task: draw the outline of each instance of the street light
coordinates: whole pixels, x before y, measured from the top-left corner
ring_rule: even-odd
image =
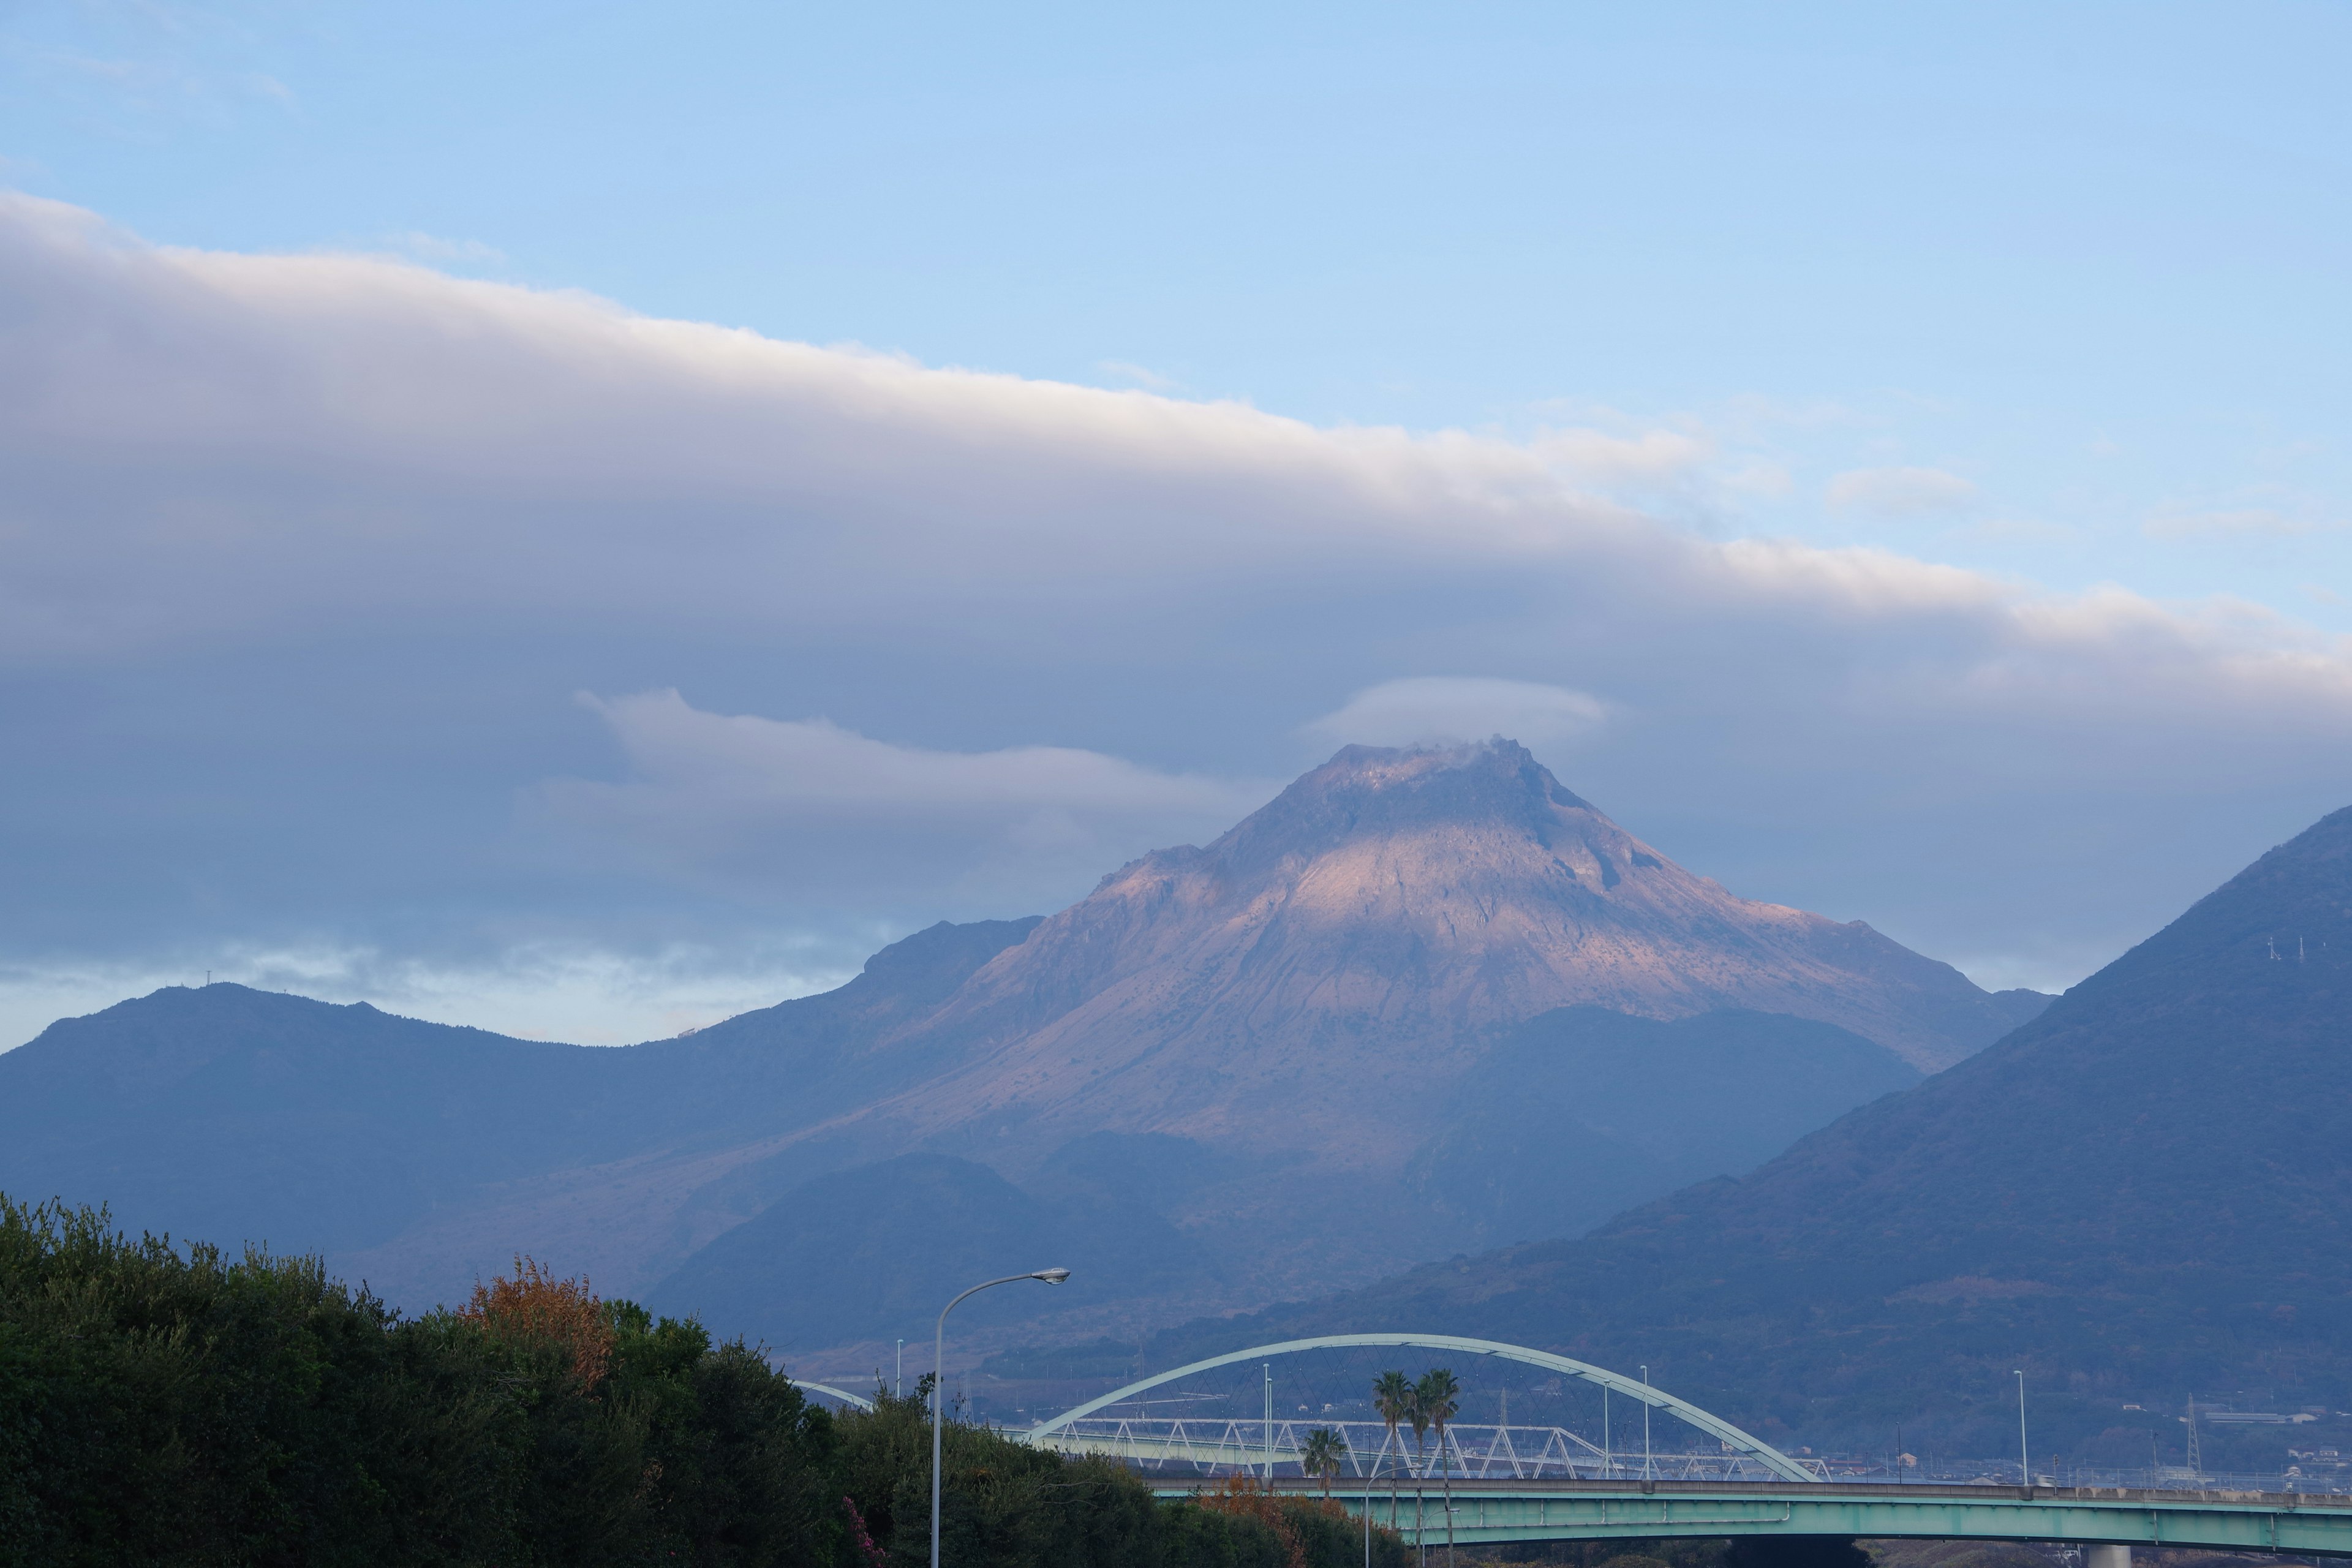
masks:
[[[1071,1276],[1066,1268],[1052,1268],[1033,1272],[990,1280],[967,1289],[950,1300],[940,1315],[935,1338],[935,1369],[932,1394],[933,1409],[931,1455],[930,1568],[940,1568],[941,1432],[944,1385],[943,1366],[944,1323],[949,1313],[967,1297],[990,1288],[1027,1279],[1059,1286]]]
[[[2020,1368],[2012,1373],[2018,1381],[2021,1447],[2021,1484],[2030,1489],[2032,1483],[2030,1467],[2030,1455],[2027,1441],[2025,1380]]]
[[[1650,1407],[1647,1393],[1649,1383],[1648,1367],[1643,1363],[1641,1371],[1645,1392],[1643,1405],[1644,1466],[1644,1478],[1653,1477],[1654,1473],[1652,1457],[1650,1421]]]

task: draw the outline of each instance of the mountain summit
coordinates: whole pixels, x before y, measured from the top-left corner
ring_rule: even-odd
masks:
[[[1356,1298],[1289,1310],[1234,1332],[1271,1339],[1338,1328],[1435,1324],[1540,1345],[1567,1342],[1604,1363],[1641,1359],[1709,1408],[1807,1442],[1862,1443],[1899,1414],[1912,1431],[1965,1452],[1998,1451],[2020,1367],[2042,1390],[2036,1428],[2087,1463],[2146,1464],[2152,1435],[2177,1457],[2179,1405],[2189,1392],[2266,1409],[2340,1411],[2352,1372],[2352,808],[2281,845],[1992,1047],[1908,1090],[1862,1106],[1744,1178],[1698,1185],[1623,1215],[1583,1239],[1549,1241],[1422,1269]],[[2274,1445],[2228,1468],[2281,1468],[2284,1445]]]
[[[931,928],[882,952],[848,986],[740,1016],[681,1039],[607,1051],[530,1044],[226,987],[166,993],[58,1026],[0,1061],[0,1185],[115,1205],[122,1220],[311,1248],[409,1304],[451,1300],[520,1250],[590,1271],[602,1286],[805,1350],[825,1324],[874,1323],[942,1281],[908,1276],[889,1297],[852,1298],[825,1249],[953,1213],[959,1236],[898,1237],[886,1250],[934,1263],[977,1237],[1025,1237],[1088,1269],[1058,1300],[1143,1303],[1162,1317],[1373,1279],[1472,1239],[1570,1234],[1695,1178],[1748,1168],[1844,1110],[1978,1050],[2041,1007],[2037,994],[1993,994],[1864,926],[1737,897],[1632,837],[1507,740],[1447,749],[1345,749],[1213,843],[1145,855],[1052,918]],[[793,1318],[778,1282],[820,1279],[832,1298]],[[1179,1274],[1142,1268],[1135,1240]],[[306,1136],[257,1133],[289,1119]]]
[[[1477,1060],[1496,1032],[1558,1007],[1583,1005],[1664,1020],[1734,1007],[1834,1024],[1930,1072],[1967,1057],[2032,1015],[2046,1000],[2035,993],[1988,995],[1950,966],[1918,955],[1866,926],[1743,899],[1672,862],[1563,786],[1518,743],[1500,739],[1446,750],[1347,747],[1208,847],[1158,851],[1129,865],[984,966],[903,1043],[958,1038],[967,1058],[961,1070],[915,1089],[890,1108],[926,1127],[958,1119],[1255,1139],[1312,1143],[1355,1164],[1378,1152],[1365,1128],[1411,1121],[1408,1104]]]

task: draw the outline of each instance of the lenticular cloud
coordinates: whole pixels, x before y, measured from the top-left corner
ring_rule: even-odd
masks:
[[[172,908],[274,911],[299,888],[310,918],[366,942],[386,893],[529,940],[551,905],[591,928],[634,884],[723,862],[759,882],[761,909],[705,911],[712,921],[916,918],[1074,895],[1125,854],[1210,832],[1334,740],[1521,729],[1583,791],[1696,865],[1759,895],[1870,916],[1916,946],[1963,960],[2081,940],[2088,960],[2352,789],[2352,652],[2260,605],[2157,604],[2115,589],[2070,598],[1886,552],[1701,537],[1580,489],[1601,469],[1670,475],[1709,458],[1695,437],[1516,444],[1463,433],[1322,428],[1245,406],[1045,383],[637,315],[598,299],[460,279],[382,258],[228,255],[152,247],[78,210],[16,195],[0,202],[0,661],[25,695],[18,805],[87,851],[26,864],[20,924],[103,883],[168,925]],[[99,819],[102,793],[182,787],[193,711],[205,714],[207,838],[167,831],[173,806]],[[2190,821],[2223,825],[2183,863],[2148,873],[2128,853]],[[71,725],[103,671],[115,720],[100,738]],[[1880,475],[1848,501],[1917,500],[1924,479]],[[575,690],[683,693],[659,712],[640,697],[580,710]],[[811,843],[824,852],[749,854],[746,843]],[[552,821],[561,847],[511,848]],[[593,900],[566,879],[597,866]]]

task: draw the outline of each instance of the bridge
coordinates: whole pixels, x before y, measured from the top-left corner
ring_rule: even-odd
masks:
[[[1781,1481],[1550,1481],[1454,1479],[1454,1538],[1458,1543],[1777,1535],[2048,1542],[2126,1549],[2093,1557],[2121,1568],[2133,1544],[2315,1556],[2352,1556],[2352,1496],[2263,1493],[2138,1490],[2121,1489]],[[1445,1539],[1445,1496],[1434,1478],[1404,1480],[1394,1502],[1386,1485],[1334,1489],[1333,1499],[1358,1518],[1369,1503],[1375,1521],[1436,1542]],[[1319,1497],[1320,1482],[1279,1477],[1272,1484],[1276,1491]],[[1198,1487],[1161,1484],[1154,1489],[1162,1497],[1187,1497]],[[1422,1493],[1417,1529],[1415,1489]]]
[[[1819,1463],[1796,1459],[1707,1411],[1619,1373],[1528,1347],[1457,1336],[1394,1333],[1321,1336],[1252,1347],[1156,1373],[1009,1436],[1064,1452],[1115,1456],[1148,1473],[1161,1497],[1192,1496],[1212,1471],[1254,1470],[1278,1491],[1323,1496],[1325,1482],[1297,1474],[1304,1433],[1318,1425],[1339,1429],[1350,1444],[1332,1500],[1433,1541],[1444,1539],[1449,1489],[1457,1543],[1766,1535],[2063,1542],[2093,1547],[2093,1568],[2126,1568],[2131,1545],[2352,1557],[2352,1495],[2254,1491],[2172,1490],[2033,1485],[1877,1483],[1832,1479]],[[1406,1451],[1383,1422],[1147,1418],[1134,1403],[1149,1391],[1221,1367],[1310,1351],[1405,1347],[1515,1362],[1577,1379],[1673,1418],[1713,1441],[1702,1451],[1626,1451],[1557,1426],[1449,1426],[1436,1450]]]

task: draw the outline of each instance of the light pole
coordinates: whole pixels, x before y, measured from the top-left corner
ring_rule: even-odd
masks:
[[[958,1303],[974,1293],[996,1286],[1025,1279],[1040,1280],[1055,1286],[1068,1279],[1071,1271],[1063,1268],[1055,1268],[990,1280],[968,1289],[950,1300],[940,1314],[935,1339],[935,1370],[931,1395],[933,1407],[931,1453],[930,1568],[940,1568],[941,1426],[944,1402],[943,1357],[944,1324],[948,1315]]]
[[[1265,1422],[1264,1428],[1265,1448],[1265,1479],[1269,1491],[1274,1478],[1275,1461],[1275,1449],[1273,1407],[1273,1387],[1269,1363],[1264,1363]]]
[[[2018,1382],[2021,1449],[2021,1484],[2028,1488],[2032,1486],[2030,1465],[2030,1455],[2027,1441],[2026,1405],[2025,1385],[2022,1372],[2021,1368],[2012,1372]]]
[[[1641,1368],[1645,1393],[1643,1403],[1644,1479],[1654,1479],[1654,1473],[1652,1457],[1650,1422],[1650,1405],[1646,1392],[1649,1386],[1648,1369],[1644,1363]]]

